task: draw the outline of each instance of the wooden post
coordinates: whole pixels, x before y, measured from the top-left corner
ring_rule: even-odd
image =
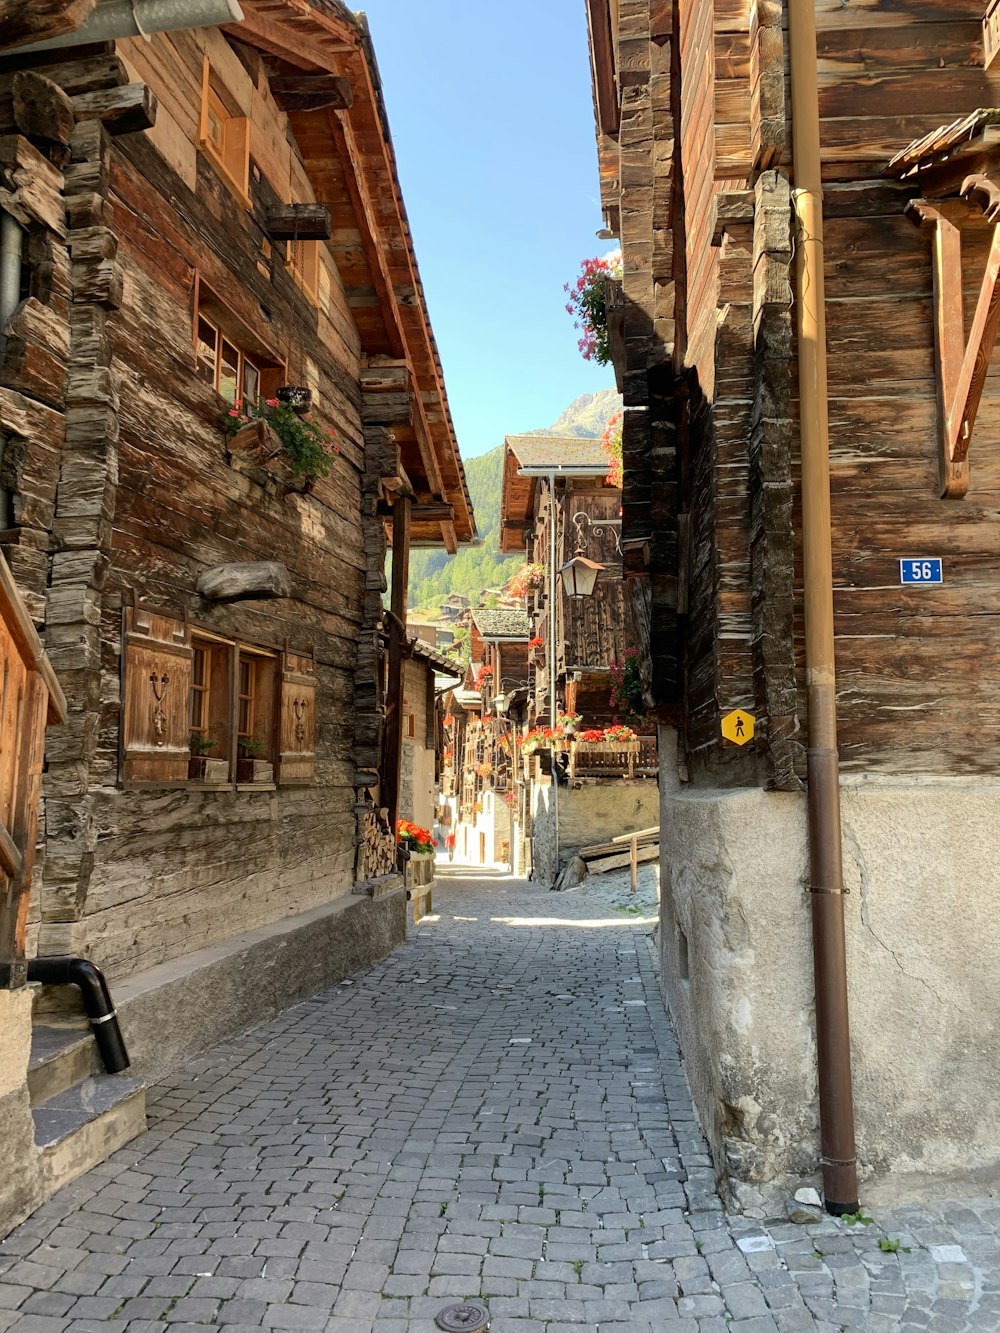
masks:
[[[631,892],[635,893],[637,889],[638,863],[638,837],[634,834],[630,840],[630,882]]]
[[[401,767],[403,710],[403,681],[406,607],[409,561],[410,527],[410,498],[402,495],[393,503],[391,582],[388,671],[381,782],[381,805],[387,809],[391,827],[394,832],[397,826]]]

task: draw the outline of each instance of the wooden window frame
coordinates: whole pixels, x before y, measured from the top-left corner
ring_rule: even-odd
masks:
[[[134,680],[125,653],[122,658],[122,715],[132,694],[141,696],[140,716],[146,716],[151,666],[158,677],[176,674],[178,660],[185,657],[183,719],[174,716],[167,751],[175,770],[188,759],[181,754],[193,731],[217,737],[221,752],[205,757],[226,760],[229,772],[224,782],[184,776],[177,770],[169,779],[146,772],[142,765],[150,746],[129,749],[122,733],[120,783],[125,789],[191,787],[201,791],[271,791],[287,785],[312,785],[315,781],[315,656],[222,635],[170,613],[131,607],[123,608],[125,639],[144,648],[140,668]],[[261,759],[275,766],[273,781],[243,782],[237,778],[240,736],[252,736],[266,747]],[[251,703],[244,730],[240,726],[240,663],[251,665]],[[194,661],[197,652],[206,653],[203,680],[195,682]],[[168,656],[164,671],[148,655],[157,651]],[[197,693],[201,698],[196,727],[192,701]],[[155,630],[136,628],[137,617]],[[291,708],[291,728],[283,715]],[[129,776],[129,757],[137,776]]]
[[[248,335],[240,321],[232,315],[210,288],[196,282],[193,318],[193,341],[196,372],[205,383],[210,383],[226,404],[245,403],[247,368],[252,368],[258,376],[257,393],[253,401],[274,397],[278,388],[287,382],[287,364],[262,343]],[[221,392],[222,352],[223,339],[237,351],[237,389],[233,399],[228,398]],[[201,355],[203,323],[215,334],[214,361],[211,382],[201,368],[209,364]]]
[[[205,57],[203,61],[202,90],[198,137],[198,146],[213,164],[225,182],[247,208],[253,208],[249,195],[250,143],[250,119],[235,110],[227,99],[226,90],[212,69],[209,59]],[[221,130],[221,146],[210,133],[210,119],[213,115],[219,123]]]

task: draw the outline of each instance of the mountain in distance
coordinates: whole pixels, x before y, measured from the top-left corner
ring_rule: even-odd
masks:
[[[453,557],[439,550],[415,550],[411,552],[408,603],[410,612],[433,613],[453,592],[469,596],[474,606],[485,588],[500,588],[523,562],[520,556],[501,556],[499,549],[499,532],[504,450],[502,445],[464,464],[481,542],[478,546],[465,548]],[[551,427],[524,433],[529,434],[598,438],[602,434],[610,418],[621,410],[621,398],[613,389],[580,395]]]

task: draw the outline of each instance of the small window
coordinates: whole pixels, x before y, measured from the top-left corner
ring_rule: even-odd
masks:
[[[238,721],[237,734],[240,739],[252,739],[254,735],[254,720],[256,696],[256,660],[241,653],[239,665],[238,704]]]
[[[228,763],[231,731],[230,712],[232,692],[233,646],[226,642],[195,635],[191,639],[191,672],[189,714],[189,727],[192,756]],[[223,780],[229,776],[224,769]],[[213,780],[220,780],[217,772]]]
[[[217,385],[218,391],[225,401],[231,404],[236,400],[241,379],[240,374],[241,353],[237,347],[226,339],[222,337]]]
[[[233,187],[248,206],[249,156],[250,139],[248,118],[240,114],[226,94],[224,87],[206,59],[203,66],[203,82],[199,137],[199,146],[207,152],[229,185]]]
[[[210,667],[210,648],[205,644],[193,639],[192,650],[190,725],[191,731],[202,736],[207,732],[209,723]]]
[[[240,331],[238,323],[205,287],[200,294],[195,323],[195,350],[197,375],[206,383],[210,385],[230,404],[238,400],[252,407],[262,397],[272,397],[285,379],[285,366],[260,350],[244,345],[252,340]]]

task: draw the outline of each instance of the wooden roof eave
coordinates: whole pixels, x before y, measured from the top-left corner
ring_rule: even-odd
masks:
[[[500,552],[506,554],[517,554],[524,550],[523,532],[534,525],[534,492],[537,483],[532,479],[523,478],[520,474],[518,461],[510,446],[506,444],[501,499],[500,526]]]
[[[322,10],[307,0],[244,0],[245,21],[223,29],[234,38],[305,70],[347,74],[355,101],[349,111],[326,111],[329,132],[340,154],[350,161],[351,192],[372,284],[383,319],[385,343],[373,351],[403,359],[411,369],[418,406],[414,422],[432,493],[437,482],[441,493],[454,507],[454,521],[441,523],[440,540],[451,551],[476,538],[475,520],[443,382],[443,374],[416,265],[380,93],[374,78],[366,30],[337,0],[324,0]],[[303,156],[307,173],[317,184],[317,162]],[[289,120],[295,134],[297,118],[316,113],[291,113]]]

